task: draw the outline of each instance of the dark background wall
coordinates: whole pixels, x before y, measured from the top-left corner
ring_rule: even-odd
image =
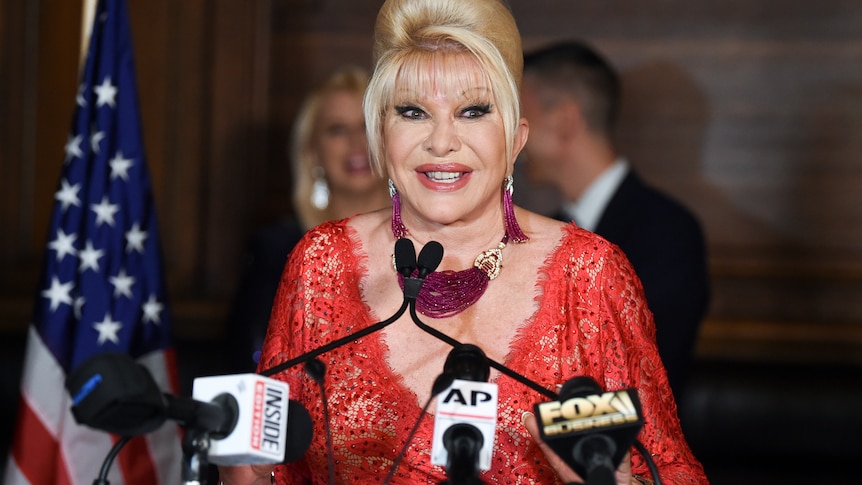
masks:
[[[756,399],[765,415],[785,408],[788,399],[814,395],[807,378],[848,391],[841,401],[826,400],[818,410],[847,431],[842,408],[853,401],[862,362],[862,69],[862,7],[850,0],[725,0],[669,0],[642,2],[615,0],[510,0],[527,48],[574,35],[594,42],[623,73],[625,98],[621,144],[630,160],[649,180],[688,204],[701,218],[707,233],[714,293],[712,306],[699,341],[696,407],[688,411],[693,443],[698,445],[716,483],[742,483],[741,475],[755,481],[763,466],[758,450],[772,449],[785,435],[746,437],[744,422],[727,417],[745,415],[746,399]],[[290,210],[286,145],[292,118],[303,95],[332,69],[346,61],[369,67],[372,25],[380,0],[129,0],[146,146],[155,191],[176,333],[185,380],[219,371],[217,349],[221,347],[228,302],[234,290],[242,243],[254,229]],[[17,388],[21,344],[28,324],[76,90],[81,10],[77,2],[0,0],[0,336],[7,347],[2,368],[4,397]],[[731,453],[712,437],[733,441],[737,429],[740,449],[755,448],[750,469],[730,472],[722,467]],[[775,428],[807,430],[793,413]],[[530,198],[540,205],[554,199],[551,193]],[[715,425],[723,417],[737,427]],[[828,439],[833,428],[818,426]],[[854,454],[860,448],[848,440]]]

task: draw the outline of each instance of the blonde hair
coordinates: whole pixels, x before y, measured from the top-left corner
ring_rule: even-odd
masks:
[[[468,54],[479,64],[490,86],[491,93],[502,115],[507,148],[507,160],[511,160],[516,130],[520,119],[519,92],[523,66],[523,55],[520,36],[514,19],[508,7],[500,0],[387,0],[379,11],[374,32],[374,51],[375,68],[364,98],[364,107],[368,143],[372,163],[376,170],[383,172],[384,150],[382,140],[382,132],[386,111],[393,106],[396,82],[400,79],[406,84],[417,87],[428,80],[415,67],[424,61],[452,54]]]
[[[315,208],[311,203],[311,193],[314,180],[313,169],[316,162],[313,146],[313,141],[317,135],[316,131],[322,103],[324,98],[332,93],[345,91],[362,98],[368,83],[368,74],[364,69],[354,66],[346,66],[336,71],[320,86],[307,96],[296,116],[292,132],[290,152],[294,183],[293,202],[295,211],[304,228],[310,228],[327,220],[325,211]]]

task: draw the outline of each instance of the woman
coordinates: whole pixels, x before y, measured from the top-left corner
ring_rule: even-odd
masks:
[[[231,311],[228,340],[233,357],[230,364],[231,370],[253,372],[256,365],[252,355],[261,348],[272,308],[273,300],[288,254],[307,230],[327,220],[337,220],[362,212],[390,206],[385,179],[373,171],[369,161],[362,101],[368,81],[366,70],[353,66],[345,66],[334,72],[305,99],[295,119],[292,136],[290,157],[294,181],[293,204],[296,218],[287,218],[257,232],[249,242],[246,252],[243,272]]]
[[[666,483],[705,483],[705,475],[683,439],[667,381],[656,350],[652,318],[645,303],[642,288],[623,253],[594,234],[512,206],[509,189],[514,160],[526,141],[529,126],[520,116],[518,96],[522,62],[520,38],[511,14],[499,0],[389,0],[382,6],[375,28],[375,70],[366,93],[365,108],[372,162],[387,171],[394,189],[393,208],[324,224],[308,234],[292,253],[277,296],[260,366],[265,369],[392,315],[401,304],[402,293],[391,256],[397,237],[408,237],[418,249],[433,239],[446,248],[440,268],[425,279],[426,302],[418,306],[424,322],[458,341],[478,345],[490,357],[550,390],[579,374],[594,377],[605,389],[638,388],[647,422],[639,438],[652,453]],[[274,468],[276,483],[327,483],[327,459],[335,462],[336,483],[382,483],[400,450],[408,444],[392,483],[439,483],[447,478],[443,468],[429,463],[434,420],[426,415],[412,440],[406,442],[451,347],[420,329],[407,315],[384,329],[321,356],[327,367],[325,387],[331,408],[332,456],[328,456],[320,391],[298,368],[277,375],[291,384],[291,395],[311,411],[314,423],[313,443],[299,463]],[[480,475],[486,483],[566,483],[579,478],[535,437],[535,419],[529,412],[535,404],[549,399],[508,377],[492,372],[491,380],[499,385],[498,418],[491,470]],[[271,466],[222,468],[225,484],[268,483]],[[616,476],[618,484],[640,484],[649,473],[640,455],[622,461]],[[429,284],[437,293],[429,297]]]

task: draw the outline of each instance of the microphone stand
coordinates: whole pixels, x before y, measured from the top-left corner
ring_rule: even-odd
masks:
[[[109,485],[110,482],[108,481],[107,476],[114,459],[125,445],[132,439],[132,436],[124,436],[114,444],[103,462],[99,476],[94,480],[93,485]]]
[[[206,485],[206,472],[210,439],[209,433],[192,427],[186,429],[182,444],[183,456],[181,475],[183,484],[188,485]]]
[[[352,341],[360,338],[377,331],[393,323],[404,314],[408,307],[409,301],[407,296],[405,295],[402,305],[396,313],[387,319],[336,340],[332,341],[313,350],[265,370],[259,372],[259,374],[268,377],[299,364],[309,361],[324,353],[344,345]]]
[[[412,242],[405,238],[401,238],[396,241],[394,253],[395,265],[398,272],[405,276],[404,298],[401,306],[390,318],[336,340],[330,342],[318,348],[277,365],[259,372],[259,374],[268,377],[299,364],[307,362],[326,352],[333,350],[352,341],[382,329],[393,323],[404,314],[407,309],[410,300],[415,300],[424,281],[424,277],[420,278],[409,278],[416,266],[416,257]]]
[[[554,400],[559,398],[558,394],[543,387],[537,383],[532,381],[512,370],[500,363],[488,358],[489,365],[503,374],[510,377],[550,399]],[[457,347],[463,345],[462,343],[435,329],[422,322],[419,318],[416,309],[416,301],[415,298],[409,301],[410,307],[410,315],[413,321],[419,328],[453,347]],[[407,279],[405,277],[405,289]]]

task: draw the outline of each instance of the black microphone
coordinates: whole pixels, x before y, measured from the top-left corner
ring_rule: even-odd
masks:
[[[429,241],[420,251],[416,267],[410,268],[409,272],[400,272],[403,277],[403,289],[406,299],[412,301],[419,297],[418,296],[425,278],[437,268],[442,260],[443,254],[443,247],[438,241]],[[412,242],[404,238],[398,240],[403,240],[408,242],[412,251],[413,249]],[[418,269],[415,277],[412,277],[413,269]]]
[[[126,354],[111,352],[97,354],[80,364],[65,380],[65,386],[72,399],[71,411],[77,423],[122,436],[135,436],[149,433],[161,426],[167,419],[167,406],[161,391],[148,370]]]
[[[534,408],[541,438],[550,448],[585,480],[587,485],[615,485],[614,473],[627,452],[636,441],[636,437],[644,423],[640,402],[636,389],[603,392],[597,382],[590,377],[580,376],[569,380],[562,387],[558,400],[536,404]]]
[[[406,238],[400,238],[395,242],[394,257],[395,270],[404,277],[410,277],[417,266],[417,258],[414,246],[410,240]]]
[[[490,375],[490,365],[483,351],[477,345],[463,344],[451,349],[444,365],[444,374],[455,378],[449,388],[441,393],[435,418],[434,435],[432,439],[432,464],[445,465],[448,480],[440,484],[455,485],[483,484],[478,471],[490,469],[493,450],[497,417],[497,385],[487,382]]]
[[[429,274],[436,270],[442,260],[444,250],[442,245],[438,242],[433,240],[425,244],[419,254],[417,263],[418,269],[418,278],[423,279]]]

